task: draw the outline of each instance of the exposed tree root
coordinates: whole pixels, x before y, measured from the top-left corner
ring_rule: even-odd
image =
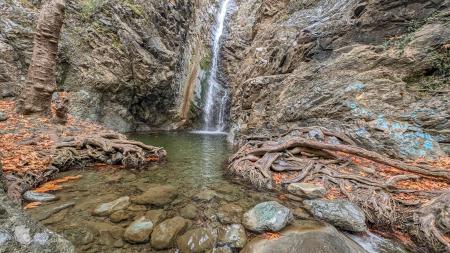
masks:
[[[437,198],[444,190],[448,190],[450,186],[450,168],[438,168],[424,164],[412,164],[390,158],[372,151],[357,147],[353,141],[344,135],[333,133],[322,128],[301,128],[292,130],[284,134],[275,142],[272,136],[265,141],[261,136],[256,139],[250,138],[229,161],[228,173],[250,183],[259,188],[273,188],[284,189],[284,185],[296,182],[311,182],[324,185],[328,191],[327,198],[346,198],[358,204],[365,211],[368,221],[375,227],[400,231],[409,234],[415,238],[417,245],[426,247],[434,252],[440,252],[444,249],[449,250],[450,206],[449,193],[445,193],[441,197]],[[358,160],[363,160],[374,165],[369,168],[357,163]],[[292,136],[294,132],[299,135]]]
[[[162,159],[166,156],[166,152],[162,148],[150,146],[139,142],[128,140],[123,135],[112,133],[101,133],[94,135],[79,136],[74,139],[67,142],[62,142],[57,144],[55,153],[52,164],[60,170],[66,170],[70,168],[75,168],[84,167],[90,164],[103,163],[114,165],[123,165],[128,168],[135,168],[140,167],[151,161],[158,161]]]

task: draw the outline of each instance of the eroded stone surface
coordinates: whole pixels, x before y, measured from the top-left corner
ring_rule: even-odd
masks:
[[[96,207],[93,211],[93,215],[98,216],[108,216],[114,212],[117,211],[125,209],[130,205],[130,198],[127,196],[123,197],[122,197],[110,202],[101,204]]]
[[[266,231],[270,231],[275,232],[280,230],[286,226],[292,219],[293,217],[290,209],[282,205],[275,201],[271,201],[258,204],[254,207],[245,213],[243,217],[243,225],[248,229],[252,231],[260,233]]]
[[[151,244],[153,248],[158,249],[165,249],[173,247],[178,236],[185,231],[189,223],[189,221],[181,217],[173,217],[175,218],[168,219],[157,225],[153,231],[151,238]]]
[[[148,219],[144,217],[140,217],[140,218],[136,220],[127,227],[124,234],[124,239],[130,242],[138,243],[142,243],[146,242],[150,240],[150,236],[153,229],[153,222]]]
[[[213,248],[215,239],[213,235],[212,231],[206,228],[199,228],[193,229],[188,231],[177,239],[177,245],[182,253],[201,253]]]
[[[339,228],[350,231],[357,232],[363,232],[367,230],[367,227],[365,221],[365,215],[363,211],[355,204],[349,201],[345,200],[334,200],[330,201],[326,200],[305,200],[304,203],[306,209],[312,213],[315,217],[326,221]]]
[[[275,240],[264,239],[256,237],[249,242],[240,253],[323,253],[368,253],[354,242],[338,231],[334,227],[311,221],[306,221],[302,224],[298,225],[292,225],[282,230],[279,238]]]
[[[292,183],[288,185],[287,190],[291,193],[297,196],[306,198],[311,199],[321,198],[325,195],[326,191],[326,189],[322,186],[317,185],[309,183]]]
[[[148,205],[163,206],[172,202],[177,196],[178,195],[177,188],[173,186],[169,185],[161,185],[159,186],[155,186],[148,189],[143,193],[140,195],[132,197],[131,200],[133,203],[143,205]]]

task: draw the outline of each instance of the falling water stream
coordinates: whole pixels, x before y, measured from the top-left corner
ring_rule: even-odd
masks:
[[[228,93],[224,86],[218,81],[218,68],[220,57],[221,39],[223,35],[228,9],[229,9],[231,0],[224,0],[221,4],[213,34],[212,55],[212,59],[209,77],[207,83],[207,92],[205,105],[203,115],[204,113],[204,124],[203,131],[214,132],[224,132],[226,127],[226,107],[228,100]]]

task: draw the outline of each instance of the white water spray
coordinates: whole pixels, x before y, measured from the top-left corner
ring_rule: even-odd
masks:
[[[206,101],[203,114],[204,114],[204,131],[223,132],[226,126],[226,110],[228,99],[228,93],[224,87],[218,82],[217,77],[220,54],[220,44],[224,29],[227,13],[231,0],[223,0],[217,18],[215,29],[213,33],[212,58],[210,73],[207,83],[207,88]]]

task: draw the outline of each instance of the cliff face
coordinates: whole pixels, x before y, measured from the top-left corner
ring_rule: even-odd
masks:
[[[66,16],[61,38],[59,54],[58,86],[68,92],[70,102],[71,114],[77,117],[100,122],[119,131],[145,130],[151,127],[163,127],[168,128],[179,127],[191,116],[195,116],[198,109],[190,103],[195,100],[193,87],[187,88],[192,70],[199,72],[201,59],[208,55],[210,27],[213,23],[216,1],[212,0],[189,1],[185,0],[164,1],[123,0],[77,0],[67,2]],[[41,1],[27,1],[8,0],[0,2],[0,71],[0,88],[2,96],[14,96],[19,92],[27,70],[31,54],[33,33],[37,13],[41,5]],[[189,82],[198,85],[197,74]]]
[[[301,0],[241,0],[230,26],[230,35],[223,52],[225,74],[233,94],[231,114],[233,132],[236,136],[287,129],[294,126],[310,126],[319,125],[344,132],[363,145],[389,154],[412,158],[423,156],[439,156],[450,152],[450,97],[448,92],[450,69],[450,0],[416,0],[412,1],[398,0],[323,0],[319,1]]]

